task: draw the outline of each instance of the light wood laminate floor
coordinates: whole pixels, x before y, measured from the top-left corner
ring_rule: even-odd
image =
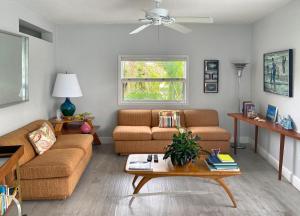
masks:
[[[174,216],[179,215],[208,215],[212,216],[216,215],[241,216],[275,216],[280,215],[285,216],[300,215],[300,192],[298,191],[284,179],[281,181],[277,181],[277,171],[273,168],[263,159],[258,154],[254,154],[251,150],[241,150],[236,158],[241,167],[242,175],[225,179],[232,191],[237,201],[238,208],[234,209],[229,199],[221,187],[211,181],[199,178],[177,177],[153,179],[144,186],[140,193],[153,193],[149,196],[141,196],[136,198],[131,207],[128,205],[130,198],[126,196],[132,194],[133,190],[131,183],[133,177],[123,172],[126,157],[114,154],[112,145],[102,145],[100,146],[94,146],[94,151],[93,158],[71,197],[66,200],[60,201],[25,201],[23,204],[23,212],[30,216],[75,216],[80,215],[85,216],[112,215],[161,216],[170,215]]]

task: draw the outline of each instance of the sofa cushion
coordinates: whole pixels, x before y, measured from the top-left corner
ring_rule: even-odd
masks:
[[[118,125],[125,126],[150,126],[151,124],[151,110],[138,110],[128,109],[126,110],[119,110],[118,113]]]
[[[159,115],[160,111],[165,111],[163,110],[158,110],[154,109],[156,110],[151,110],[152,116],[151,126],[154,127],[158,127],[159,125]],[[172,111],[178,111],[180,115],[180,125],[181,127],[185,127],[186,123],[185,125],[185,118],[183,110],[169,110]]]
[[[178,130],[175,128],[164,128],[156,127],[152,127],[152,138],[155,140],[172,140],[173,136],[173,135],[178,133]]]
[[[20,128],[1,137],[0,138],[0,145],[3,146],[19,145],[23,145],[24,147],[24,153],[22,157],[21,157],[19,161],[20,165],[22,165],[34,158],[36,155],[36,153],[33,147],[29,141],[28,136],[28,130],[27,130],[24,128]]]
[[[55,135],[53,131],[47,123],[43,123],[41,127],[38,129],[28,134],[29,139],[34,148],[36,152],[40,155],[47,151],[47,150],[51,148],[51,146],[55,143],[56,139]]]
[[[87,153],[92,144],[93,140],[93,136],[89,134],[69,134],[65,135],[60,135],[58,136],[55,144],[53,145],[51,149],[59,149],[74,148],[78,148],[82,149],[85,153]]]
[[[151,140],[151,131],[150,127],[146,126],[118,126],[114,129],[113,136],[113,137],[115,141],[120,140],[118,141],[123,141],[128,140],[126,141],[135,140]]]
[[[218,114],[217,111],[213,110],[184,110],[185,119],[186,127],[190,127],[209,126],[219,126]]]
[[[226,130],[222,128],[218,127],[188,127],[187,130],[192,132],[193,135],[197,135],[200,136],[200,140],[207,141],[228,141],[230,138],[230,133]]]
[[[53,149],[46,151],[43,155],[39,155],[29,162],[22,166],[20,168],[21,179],[37,179],[50,178],[67,177],[71,175],[76,168],[76,167],[84,156],[84,151],[78,148],[72,148],[68,149]]]

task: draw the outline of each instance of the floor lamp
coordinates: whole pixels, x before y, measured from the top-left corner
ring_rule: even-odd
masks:
[[[243,73],[244,70],[248,63],[233,63],[234,66],[236,71],[238,81],[237,85],[238,101],[238,113],[242,112],[241,111],[241,101],[240,88],[240,84]],[[238,132],[238,136],[236,148],[239,149],[245,149],[246,147],[246,145],[242,145],[240,142],[240,124],[238,120],[238,126],[237,124]],[[232,147],[234,147],[233,145]]]

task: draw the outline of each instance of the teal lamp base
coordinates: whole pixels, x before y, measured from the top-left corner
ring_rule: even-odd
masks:
[[[60,106],[61,111],[63,115],[68,117],[69,116],[73,116],[75,112],[76,108],[74,104],[70,101],[70,98],[66,98],[65,102]]]

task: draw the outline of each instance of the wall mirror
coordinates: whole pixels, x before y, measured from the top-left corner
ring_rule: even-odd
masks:
[[[23,36],[3,31],[0,31],[0,108],[27,101],[29,100],[28,77],[28,56],[29,58],[28,38]]]

